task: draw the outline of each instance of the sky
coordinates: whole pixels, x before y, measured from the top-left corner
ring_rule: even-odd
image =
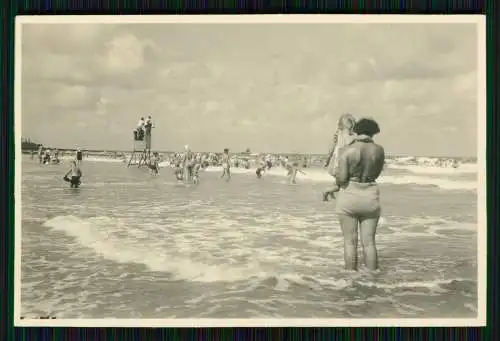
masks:
[[[133,146],[133,129],[140,117],[152,114],[155,125],[152,141],[154,150],[182,150],[187,143],[194,151],[220,151],[226,147],[235,153],[249,148],[255,152],[281,152],[326,153],[340,115],[347,112],[357,117],[372,116],[380,125],[381,133],[375,138],[390,154],[430,156],[477,156],[477,33],[475,24],[176,24],[103,24],[95,23],[63,24],[29,23],[22,26],[22,136],[51,147],[115,150],[131,150]]]

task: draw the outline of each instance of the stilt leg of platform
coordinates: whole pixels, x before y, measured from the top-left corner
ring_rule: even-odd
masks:
[[[133,151],[128,164],[128,167],[130,167],[131,163],[133,162],[131,161],[135,159],[135,151]]]

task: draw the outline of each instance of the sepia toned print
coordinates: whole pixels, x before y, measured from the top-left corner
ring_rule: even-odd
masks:
[[[359,325],[484,325],[485,283],[484,128],[484,20],[480,17],[428,19],[363,16],[326,16],[322,19],[256,17],[254,23],[247,17],[227,19],[226,23],[209,19],[129,18],[105,17],[81,19],[77,17],[20,18],[17,27],[16,139],[20,142],[16,156],[16,324],[81,326],[302,325],[320,326]]]

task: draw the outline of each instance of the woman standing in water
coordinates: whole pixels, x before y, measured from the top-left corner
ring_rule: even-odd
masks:
[[[184,180],[187,181],[191,181],[192,179],[192,168],[193,164],[192,162],[193,154],[191,150],[188,145],[185,145],[184,150],[184,152],[181,157],[182,162],[181,160],[183,170]]]
[[[327,168],[330,175],[334,176],[338,166],[339,156],[339,151],[350,143],[354,138],[353,128],[356,121],[355,117],[350,114],[345,114],[340,117],[337,123],[337,127],[327,159],[324,167]],[[334,185],[323,192],[323,200],[328,201],[329,197],[335,198],[335,193],[339,191],[339,187],[334,183]]]
[[[376,180],[381,173],[385,160],[385,156],[383,147],[374,143],[373,136],[380,132],[377,122],[369,118],[362,118],[355,124],[353,131],[357,135],[352,143],[345,147],[341,152],[337,169],[335,174],[336,182],[340,189],[337,200],[336,209],[344,238],[344,256],[346,270],[357,270],[357,260],[358,226],[360,232],[366,266],[371,270],[376,270],[378,266],[377,253],[375,241],[375,235],[381,211],[379,196],[379,190]]]
[[[230,160],[229,149],[227,148],[225,148],[223,153],[222,156],[221,165],[223,169],[223,174],[222,172],[221,178],[222,178],[226,177],[226,181],[229,181],[231,177],[230,164]]]

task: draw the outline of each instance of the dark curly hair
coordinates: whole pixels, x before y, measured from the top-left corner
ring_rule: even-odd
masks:
[[[358,135],[366,135],[372,137],[380,132],[380,129],[378,124],[374,119],[370,118],[360,118],[356,123],[352,131]]]

